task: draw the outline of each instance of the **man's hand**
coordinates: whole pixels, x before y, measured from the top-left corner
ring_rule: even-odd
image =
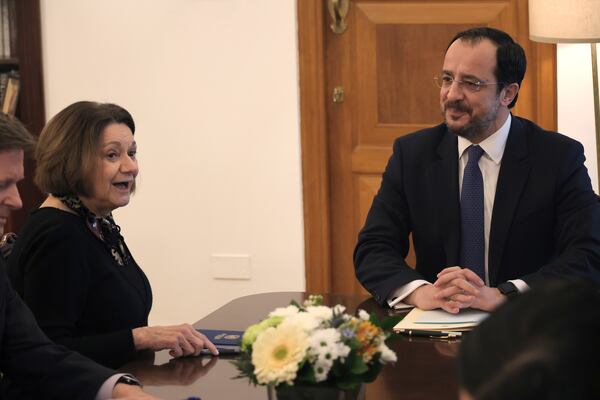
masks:
[[[473,308],[488,311],[492,311],[506,300],[505,296],[500,293],[498,289],[487,287],[478,275],[468,269],[455,266],[443,269],[438,275],[438,279],[433,286],[439,289],[436,296],[440,300],[453,301],[459,309],[466,308]]]
[[[114,387],[112,394],[112,399],[119,399],[142,400],[158,400],[160,399],[144,392],[141,387],[134,385],[130,385],[122,383],[117,383]]]
[[[459,303],[451,299],[446,299],[442,296],[439,295],[441,288],[428,284],[419,287],[416,289],[404,299],[404,302],[415,306],[423,310],[429,310],[441,308],[448,312],[456,314],[460,310]]]

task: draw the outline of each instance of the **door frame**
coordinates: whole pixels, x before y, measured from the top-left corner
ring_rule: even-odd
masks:
[[[300,121],[302,171],[304,223],[305,267],[306,291],[316,293],[331,293],[331,246],[329,153],[327,135],[326,91],[324,2],[320,0],[297,0],[299,65]]]

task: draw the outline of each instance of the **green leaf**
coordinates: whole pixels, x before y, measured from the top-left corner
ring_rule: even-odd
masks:
[[[375,313],[371,313],[370,316],[369,321],[373,324],[378,327],[381,327],[381,322],[378,317]]]
[[[346,361],[343,366],[345,370],[350,371],[355,361],[355,359],[359,358],[356,351],[355,350],[351,350],[348,354],[346,358]]]
[[[316,379],[315,375],[314,370],[307,362],[304,367],[299,370],[296,380],[297,382],[316,383]]]
[[[368,368],[367,364],[363,361],[362,357],[356,357],[352,360],[352,364],[351,369],[352,374],[359,375],[364,373],[368,371],[369,368]]]
[[[300,304],[299,305],[297,301],[293,300],[291,300],[290,303],[290,305],[292,305],[296,307],[301,311],[305,311],[305,309]]]
[[[239,372],[239,377],[248,377],[251,381],[256,382],[254,374],[254,365],[252,364],[251,355],[246,352],[242,352],[239,356],[237,360],[231,361],[237,368]]]
[[[382,330],[386,331],[390,331],[396,325],[405,317],[403,316],[397,315],[399,316],[391,316],[386,318],[382,321],[380,326]]]
[[[406,339],[405,338],[405,336],[404,336],[399,333],[391,333],[385,340],[386,345],[387,343],[397,341]]]
[[[362,380],[365,382],[373,382],[377,377],[381,370],[383,366],[378,360],[374,361],[373,360],[373,364],[371,367],[366,373],[362,375]]]
[[[349,340],[348,339],[345,343],[353,352],[361,347],[361,344],[359,340],[355,337],[354,337]]]
[[[330,371],[330,372],[333,376],[338,377],[343,376],[344,370],[344,366],[338,362],[336,361],[333,365]]]

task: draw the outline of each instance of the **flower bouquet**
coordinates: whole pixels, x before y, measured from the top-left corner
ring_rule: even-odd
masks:
[[[345,313],[345,307],[341,305],[330,307],[322,306],[322,296],[310,296],[302,305],[292,302],[290,306],[274,309],[265,320],[247,328],[242,338],[242,353],[235,363],[240,373],[239,377],[247,377],[255,384],[274,386],[278,388],[295,385],[334,385],[343,390],[353,390],[360,386],[362,382],[374,381],[383,364],[396,361],[396,355],[385,343],[390,335],[389,330],[400,319],[392,317],[382,321],[360,309],[357,317]]]

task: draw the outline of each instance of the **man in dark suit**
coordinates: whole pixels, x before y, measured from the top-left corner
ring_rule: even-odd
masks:
[[[600,284],[600,208],[584,164],[583,148],[579,143],[560,134],[543,130],[532,122],[511,115],[526,68],[524,50],[504,32],[489,28],[476,28],[456,34],[446,52],[442,72],[436,79],[440,89],[440,104],[445,123],[397,139],[380,187],[359,236],[354,256],[357,278],[378,302],[392,306],[401,301],[426,309],[442,308],[454,314],[462,308],[493,310],[506,299],[546,280],[580,278]],[[417,259],[415,269],[410,268],[404,261],[408,251],[411,232]]]
[[[53,343],[42,333],[30,311],[10,285],[5,270],[4,258],[0,255],[0,369],[3,379],[2,384],[4,393],[0,393],[0,397],[48,399],[101,399],[116,398],[155,399],[144,393],[136,379],[103,367],[74,352]],[[21,208],[22,204],[16,184],[24,177],[23,159],[25,151],[33,145],[33,139],[19,121],[0,113],[0,236],[4,230],[4,226],[11,211]]]

